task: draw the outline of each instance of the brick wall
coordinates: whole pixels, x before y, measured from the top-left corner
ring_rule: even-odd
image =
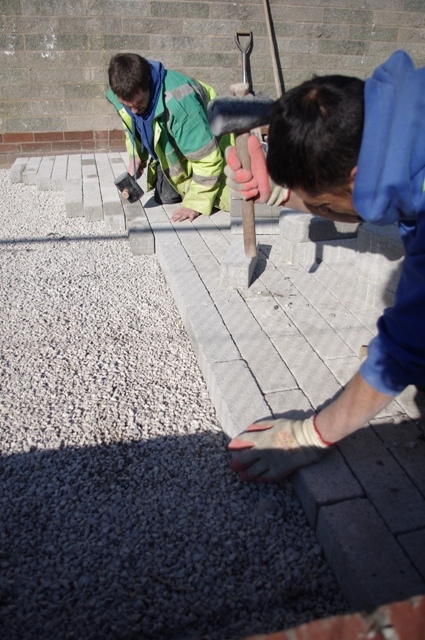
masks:
[[[253,48],[249,61],[254,91],[277,96],[263,2],[258,0],[227,1],[223,0],[69,0],[65,3],[52,0],[0,0],[1,11],[0,22],[0,166],[10,165],[17,156],[123,147],[118,118],[103,96],[107,85],[107,65],[112,54],[122,51],[135,51],[147,57],[159,59],[168,67],[188,73],[213,85],[220,94],[227,93],[229,84],[241,81],[241,54],[235,45],[236,30],[252,30]],[[316,73],[342,73],[365,77],[394,50],[402,48],[409,52],[417,65],[425,65],[425,0],[270,0],[272,23],[281,71],[287,89]]]

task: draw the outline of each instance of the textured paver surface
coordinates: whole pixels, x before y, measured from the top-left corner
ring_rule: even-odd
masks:
[[[231,438],[253,421],[266,417],[305,415],[319,408],[340,391],[360,365],[360,349],[374,336],[376,321],[386,303],[386,296],[376,288],[382,285],[382,264],[371,255],[369,275],[363,251],[361,262],[362,275],[356,267],[356,252],[353,240],[338,247],[334,239],[321,244],[316,260],[308,262],[311,252],[304,252],[305,260],[288,262],[280,234],[258,236],[259,256],[251,285],[244,288],[232,288],[222,274],[221,265],[228,255],[230,247],[242,237],[231,231],[229,214],[220,211],[209,217],[200,217],[192,223],[170,223],[170,216],[178,205],[158,206],[149,192],[127,217],[139,222],[137,250],[156,253],[197,358],[223,431]],[[292,476],[295,490],[344,593],[354,609],[368,609],[425,592],[425,408],[424,395],[410,386],[367,427],[337,445],[323,461]],[[11,179],[44,188],[65,188],[69,204],[68,215],[85,215],[90,221],[103,218],[107,231],[119,231],[125,224],[113,191],[107,191],[103,179],[111,181],[112,172],[103,168],[108,158],[116,176],[125,166],[122,154],[95,154],[81,157],[81,175],[64,186],[59,167],[54,182],[49,187],[44,163],[34,159],[18,161],[11,170]],[[99,212],[105,191],[111,216]],[[331,260],[322,259],[326,252],[333,252]]]

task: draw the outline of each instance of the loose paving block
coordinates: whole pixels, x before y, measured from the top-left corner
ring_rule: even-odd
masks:
[[[73,154],[68,157],[67,180],[67,182],[71,180],[78,180],[82,181],[82,158],[81,154]]]
[[[61,156],[56,156],[51,175],[50,184],[50,189],[61,191],[65,190],[67,177],[67,173],[68,157],[66,154]]]
[[[83,198],[84,214],[87,221],[98,221],[103,220],[103,208],[99,185],[97,181],[83,181]]]
[[[256,235],[279,235],[279,217],[263,217],[261,218],[256,218],[255,223]],[[232,235],[233,234],[239,235],[243,234],[243,223],[242,218],[236,217],[232,217],[230,226]]]
[[[246,256],[244,246],[243,238],[235,238],[232,242],[229,248],[227,256],[223,260],[221,264],[221,284],[223,287],[238,288],[249,288],[257,261],[258,257],[258,243],[256,249],[257,253],[256,256],[251,258]]]
[[[133,255],[153,255],[155,252],[155,238],[144,210],[140,202],[124,205],[124,209],[126,224],[131,251]]]
[[[8,175],[11,183],[19,183],[23,182],[23,173],[27,163],[29,159],[27,156],[22,158],[17,158],[10,169]]]
[[[356,238],[359,226],[359,224],[352,224],[332,221],[316,216],[291,210],[287,210],[281,212],[280,219],[280,236],[294,244],[306,242],[312,242],[332,240],[344,240]]]
[[[55,160],[55,156],[44,156],[41,160],[37,173],[36,178],[36,185],[38,190],[51,190],[51,176]]]
[[[384,227],[368,224],[364,224],[359,228],[358,239],[358,252],[356,255],[356,271],[367,279],[369,283],[374,283],[375,288],[384,288],[394,293],[399,280],[401,266],[404,255],[404,248],[399,233],[398,228],[394,225],[389,225]]]
[[[73,179],[67,181],[65,192],[65,208],[67,217],[83,217],[85,214],[83,200],[83,184],[81,179]]]
[[[23,183],[27,185],[36,185],[36,178],[38,169],[41,162],[41,157],[31,157],[26,164],[22,175],[23,179]]]
[[[405,599],[425,592],[425,583],[374,508],[367,499],[359,498],[321,507],[319,511],[316,532],[327,559],[345,596],[354,610],[371,610],[383,604]]]

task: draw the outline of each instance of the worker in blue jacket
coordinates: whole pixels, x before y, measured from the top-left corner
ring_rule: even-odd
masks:
[[[310,213],[337,221],[368,222],[377,225],[397,224],[406,251],[393,307],[385,310],[378,322],[377,334],[369,344],[366,359],[338,397],[314,416],[305,420],[266,420],[253,424],[231,441],[229,448],[236,453],[232,466],[242,479],[277,480],[304,466],[320,459],[332,445],[365,425],[408,385],[425,386],[425,68],[415,69],[410,57],[403,51],[397,51],[366,80],[342,76],[316,77],[287,92],[274,104],[269,131],[267,159],[259,163],[257,157],[251,165],[259,168],[253,177],[242,170],[234,146],[226,150],[228,183],[232,191],[244,197],[256,197],[256,185],[264,182],[261,172],[267,170],[273,182],[293,190]],[[250,138],[251,155],[263,153],[256,140]]]

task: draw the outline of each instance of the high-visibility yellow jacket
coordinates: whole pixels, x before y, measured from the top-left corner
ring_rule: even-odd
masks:
[[[206,113],[206,105],[217,95],[212,87],[178,72],[166,70],[162,89],[154,115],[154,149],[165,177],[182,197],[182,206],[206,215],[210,215],[214,207],[229,211],[230,195],[225,183],[224,166],[224,148],[234,143],[233,136],[224,136],[220,139],[215,138],[210,129]],[[105,96],[113,104],[122,119],[126,137],[126,145],[130,159],[138,155],[147,169],[147,189],[151,190],[155,186],[157,161],[150,158],[146,149],[141,149],[141,143],[137,131],[133,142],[132,118],[110,88]]]

